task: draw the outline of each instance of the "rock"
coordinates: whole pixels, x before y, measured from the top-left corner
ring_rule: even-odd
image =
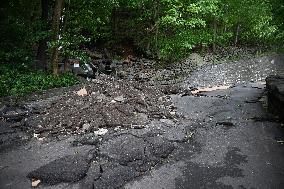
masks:
[[[106,129],[102,128],[98,129],[100,130],[94,131],[94,134],[99,135],[104,135],[109,131]]]
[[[72,144],[75,146],[82,145],[94,145],[98,144],[100,140],[97,134],[96,134],[91,133],[84,135],[80,137],[75,140],[74,140]]]
[[[9,121],[14,121],[18,122],[22,120],[22,119],[28,115],[28,112],[20,109],[18,108],[10,108],[6,107],[6,108],[4,107],[1,113],[3,118],[5,118]]]
[[[114,100],[118,102],[124,102],[125,100],[124,96],[117,96],[119,97],[115,97]]]
[[[141,137],[137,137],[129,134],[126,134],[116,137],[105,142],[100,146],[100,151],[102,155],[107,157],[110,159],[114,160],[120,164],[120,165],[132,167],[136,170],[140,172],[144,172],[148,170],[153,166],[162,161],[162,159],[167,157],[173,151],[174,147],[173,143],[170,142],[159,136],[150,137],[146,134]]]
[[[185,130],[183,126],[179,125],[176,125],[172,127],[168,129],[167,129],[163,135],[167,140],[175,142],[184,142],[186,141],[187,135]]]
[[[172,143],[160,136],[156,137],[152,137],[146,140],[151,143],[150,144],[149,148],[148,148],[151,154],[155,156],[157,158],[164,158],[168,157],[168,156],[174,149],[175,148],[173,143]]]
[[[28,133],[22,132],[17,128],[12,128],[14,124],[18,124],[16,123],[10,123],[0,119],[0,146],[3,146],[10,145],[16,142],[18,143],[30,138],[28,135]]]
[[[89,131],[91,128],[91,124],[89,123],[85,123],[84,125],[83,123],[82,129],[85,131]]]
[[[160,122],[164,123],[168,125],[174,125],[174,122],[172,120],[168,119],[160,119]]]
[[[32,183],[32,187],[36,187],[42,182],[39,180],[33,180]]]
[[[233,123],[229,121],[220,121],[215,124],[217,125],[222,125],[226,127],[231,127],[235,126],[234,123]]]
[[[94,181],[98,180],[101,176],[102,173],[101,166],[98,162],[94,162],[92,163],[91,164],[89,170],[86,177],[85,178],[81,184],[80,188],[85,189],[94,189]]]
[[[102,101],[106,99],[107,98],[106,95],[102,94],[99,94],[96,98],[97,100],[101,100]]]
[[[94,52],[90,54],[92,58],[97,59],[102,59],[103,58],[103,54],[102,54],[98,52]]]
[[[131,125],[131,128],[134,129],[143,129],[147,126],[143,125]]]
[[[282,76],[270,76],[266,78],[266,85],[268,93],[268,107],[269,111],[273,113],[278,115],[280,119],[284,120],[284,77]]]
[[[130,162],[132,162],[136,160],[141,160],[145,157],[144,151],[145,145],[146,145],[143,139],[135,137],[131,135],[123,135],[118,137],[117,137],[102,144],[100,148],[101,154],[105,155],[111,158],[116,160],[122,165],[126,165]]]
[[[125,78],[127,78],[127,74],[128,75],[126,71],[119,71],[118,73],[117,71],[117,76],[124,79]]]
[[[83,88],[76,92],[78,96],[84,96],[88,95],[88,93],[85,87],[83,87]]]
[[[192,96],[193,95],[191,90],[187,89],[186,88],[183,92],[182,97],[187,96]]]
[[[55,184],[63,182],[75,182],[80,180],[85,177],[88,170],[90,161],[86,156],[78,155],[70,155],[53,161],[31,172],[27,175],[28,178],[40,180],[44,183],[51,184]]]
[[[2,115],[4,111],[7,107],[8,106],[4,105],[0,107],[0,115]]]
[[[105,106],[101,111],[101,114],[103,117],[105,124],[104,126],[109,128],[111,127],[124,126],[132,124],[134,124],[135,119],[132,116],[132,112],[134,111],[131,111],[132,107],[128,105],[127,106],[123,106],[117,103],[111,103],[109,107],[106,110]],[[116,102],[115,100],[114,102]]]
[[[203,64],[207,64],[206,63],[200,55],[196,53],[192,53],[188,58],[189,61],[195,66],[199,67],[205,65]]]
[[[140,127],[137,125],[141,125],[139,126],[143,128],[145,127],[145,123],[146,125],[149,121],[148,115],[144,113],[137,113],[135,119],[136,117],[135,123],[132,125],[136,125],[136,128]]]
[[[168,86],[164,87],[163,92],[164,94],[169,95],[174,94],[178,94],[182,91],[181,90],[180,86],[174,85],[170,86]]]
[[[96,96],[100,95],[99,91],[95,92],[92,92],[91,95]]]
[[[114,164],[107,167],[102,166],[102,173],[103,171],[101,178],[95,181],[93,185],[94,187],[93,186],[94,189],[113,188],[121,188],[128,182],[132,180],[136,177],[140,175],[134,168],[117,164]]]
[[[172,111],[171,113],[170,111],[170,115],[176,115],[176,112]]]

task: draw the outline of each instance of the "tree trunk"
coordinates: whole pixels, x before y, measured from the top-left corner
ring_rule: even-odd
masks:
[[[70,0],[67,2],[65,1],[64,5],[65,9],[62,9],[63,12],[63,10],[65,11],[61,14],[64,14],[63,25],[62,30],[62,34],[64,34],[65,33],[67,29],[67,25],[69,20],[70,13],[69,9],[70,11]],[[67,71],[67,61],[64,61],[64,73],[68,72]]]
[[[48,47],[47,44],[48,41],[47,36],[39,41],[39,44],[37,52],[36,63],[36,68],[39,69],[43,70],[47,70],[47,59],[46,52]],[[49,7],[48,0],[41,0],[41,7],[42,11],[41,16],[41,21],[43,25],[42,30],[43,31],[47,31],[47,26],[46,26],[48,22],[48,12]]]
[[[62,6],[62,12],[63,10],[65,11],[61,14],[64,14],[63,24],[62,33],[65,33],[67,29],[67,25],[69,20],[70,13],[69,9],[70,11],[70,0],[68,2],[68,4],[65,0],[64,7],[65,8],[64,10]]]
[[[58,42],[59,38],[60,24],[60,20],[61,16],[62,8],[64,1],[65,0],[56,0],[54,10],[52,24],[52,41],[54,42]],[[58,75],[58,61],[59,53],[58,46],[56,43],[52,49],[52,54],[51,61],[53,72],[54,75]]]
[[[214,31],[213,38],[213,54],[215,54],[216,50],[216,45],[217,31],[217,22],[215,18],[214,17],[213,30]]]
[[[118,15],[117,12],[117,8],[113,8],[112,11],[111,18],[112,26],[111,24],[112,35],[115,36],[117,35],[117,19]]]
[[[239,37],[240,29],[241,25],[238,23],[236,30],[235,41],[235,43],[233,44],[237,45]]]
[[[155,48],[155,54],[157,59],[160,59],[160,51],[158,47],[158,43],[159,27],[158,21],[159,17],[159,7],[160,9],[159,5],[160,6],[159,2],[160,4],[159,0],[156,0],[154,6],[154,17],[155,25],[156,25],[154,41],[155,45],[154,44]]]

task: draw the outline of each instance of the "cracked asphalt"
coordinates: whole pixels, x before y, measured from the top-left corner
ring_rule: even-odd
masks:
[[[152,171],[146,176],[126,185],[126,188],[215,188],[257,188],[261,189],[274,188],[284,188],[284,163],[282,160],[284,153],[283,144],[278,143],[277,141],[283,140],[283,129],[280,129],[280,124],[276,122],[266,121],[255,121],[255,118],[264,118],[267,114],[263,108],[262,103],[257,100],[263,95],[264,89],[264,84],[247,84],[245,85],[238,85],[229,89],[203,93],[203,96],[173,97],[180,113],[189,117],[188,125],[198,125],[194,130],[194,134],[192,140],[182,144],[173,156],[172,161]],[[254,103],[248,103],[248,99],[256,99]]]
[[[16,189],[31,188],[31,179],[37,179],[42,182],[36,188],[51,189],[58,189],[69,188],[73,189],[116,188],[139,189],[181,189],[198,188],[269,189],[278,189],[284,188],[284,147],[281,142],[284,138],[283,129],[280,124],[268,114],[265,107],[265,84],[261,82],[266,74],[272,73],[260,68],[251,70],[261,70],[261,78],[255,79],[254,71],[240,73],[242,82],[234,81],[225,75],[237,73],[234,69],[240,69],[240,64],[233,66],[229,64],[219,65],[214,69],[222,70],[228,74],[220,75],[209,66],[198,70],[189,77],[185,86],[198,87],[219,86],[223,84],[231,84],[231,88],[199,93],[191,96],[172,95],[171,99],[176,109],[176,118],[161,118],[155,119],[142,128],[131,128],[111,130],[103,136],[89,136],[87,144],[77,145],[79,137],[73,136],[55,141],[42,142],[37,140],[33,140],[10,146],[1,147],[0,156],[0,189],[12,188]],[[264,68],[273,63],[272,67],[275,73],[280,72],[279,65],[283,64],[283,56],[278,56],[274,59],[268,58],[262,59]],[[259,60],[252,60],[250,66],[259,66]],[[201,78],[202,74],[206,74],[207,78]],[[196,79],[191,78],[197,75],[201,76]]]

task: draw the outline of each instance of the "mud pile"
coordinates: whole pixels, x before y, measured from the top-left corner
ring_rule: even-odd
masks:
[[[139,83],[130,81],[128,82],[121,80],[113,80],[107,76],[103,75],[88,83],[77,86],[77,89],[71,89],[59,95],[37,101],[33,101],[30,103],[25,103],[21,110],[23,113],[22,119],[7,119],[6,121],[10,122],[23,129],[30,131],[39,137],[44,137],[62,134],[79,134],[93,132],[101,128],[113,129],[118,128],[142,128],[153,119],[175,118],[174,106],[172,107],[170,100],[162,93],[160,89],[155,86],[149,86]]]

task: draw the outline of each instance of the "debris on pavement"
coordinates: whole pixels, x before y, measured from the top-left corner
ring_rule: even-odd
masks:
[[[41,180],[33,179],[32,180],[32,187],[37,187],[41,182]]]

